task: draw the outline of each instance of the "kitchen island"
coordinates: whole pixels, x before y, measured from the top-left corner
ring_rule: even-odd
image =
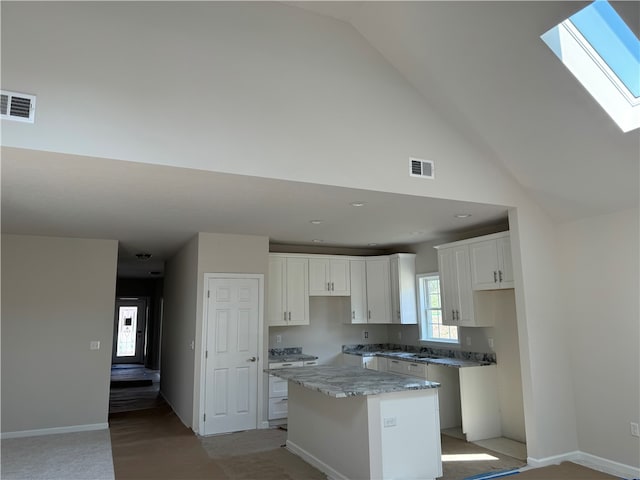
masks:
[[[441,451],[438,406],[438,383],[385,372],[378,372],[350,366],[319,366],[268,371],[273,375],[288,380],[289,394],[288,434],[287,448],[332,478],[339,479],[414,479],[427,480],[442,476]]]

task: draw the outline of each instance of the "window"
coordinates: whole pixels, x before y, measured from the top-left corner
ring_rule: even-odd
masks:
[[[458,328],[454,326],[450,326],[442,325],[442,310],[439,274],[434,273],[430,274],[421,274],[417,276],[419,293],[420,321],[420,340],[427,341],[451,343],[459,343],[458,336]]]
[[[541,38],[625,133],[640,127],[640,41],[634,34],[612,6],[605,0],[596,0],[541,36]]]

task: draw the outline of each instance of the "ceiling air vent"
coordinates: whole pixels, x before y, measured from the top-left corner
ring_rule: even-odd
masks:
[[[410,170],[409,172],[410,176],[426,178],[430,179],[434,179],[434,162],[429,160],[423,160],[414,158],[410,158],[409,161]]]
[[[20,93],[2,90],[0,93],[0,115],[2,119],[24,122],[33,123],[35,116],[35,112],[36,96]]]

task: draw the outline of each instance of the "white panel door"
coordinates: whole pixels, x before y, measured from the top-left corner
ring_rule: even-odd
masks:
[[[259,309],[259,279],[225,278],[210,278],[207,283],[208,294],[206,332],[207,343],[206,348],[205,408],[204,435],[231,432],[257,428],[258,345]]]

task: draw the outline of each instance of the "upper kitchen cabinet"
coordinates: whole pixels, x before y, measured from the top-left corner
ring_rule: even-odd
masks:
[[[367,323],[391,323],[392,315],[390,280],[390,260],[389,256],[382,256],[378,257],[366,257],[366,280],[367,302]]]
[[[268,292],[267,296],[268,306],[268,324],[274,326],[309,325],[309,260],[305,257],[269,254]]]
[[[350,289],[350,266],[349,259],[323,256],[309,256],[309,295],[314,296],[348,296],[351,294]]]
[[[476,326],[473,306],[473,295],[471,287],[469,252],[469,245],[460,245],[449,247],[444,245],[438,247],[438,260],[443,306],[443,324],[457,326]]]
[[[469,244],[470,255],[472,286],[473,290],[490,290],[512,288],[514,287],[512,268],[510,237],[509,232],[504,232],[498,234],[482,237],[484,240]]]
[[[362,324],[368,323],[367,287],[366,272],[366,262],[364,258],[352,258],[349,260],[350,266],[350,290],[351,294],[350,298],[351,304],[351,308],[350,321],[345,323]]]
[[[417,324],[416,289],[415,264],[415,254],[399,253],[390,256],[390,279],[391,287],[392,323],[407,324]]]

